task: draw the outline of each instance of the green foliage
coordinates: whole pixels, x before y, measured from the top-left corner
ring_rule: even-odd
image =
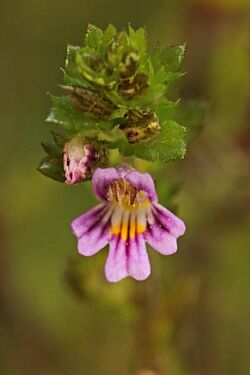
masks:
[[[190,107],[183,119],[176,112],[179,101],[171,102],[167,97],[169,85],[173,83],[184,74],[180,71],[185,51],[185,45],[172,46],[161,49],[157,47],[152,52],[148,51],[146,34],[144,28],[134,29],[129,24],[128,31],[118,32],[113,25],[109,25],[104,31],[93,25],[89,24],[83,45],[79,46],[68,45],[64,72],[64,83],[61,87],[65,95],[60,96],[51,96],[52,108],[47,120],[58,133],[63,135],[68,141],[80,133],[93,138],[109,140],[103,148],[118,149],[122,156],[133,156],[153,162],[159,160],[165,162],[185,157],[186,143],[192,139],[200,125],[201,116],[197,116],[197,108]],[[46,152],[50,151],[46,145]]]
[[[185,128],[181,126],[176,122],[172,120],[166,120],[162,125],[160,135],[148,140],[143,140],[139,143],[133,144],[127,142],[125,138],[122,138],[109,145],[110,148],[118,148],[121,153],[125,156],[131,156],[133,155],[139,158],[154,162],[158,160],[163,161],[169,161],[184,157],[186,149],[185,136]]]
[[[47,157],[43,158],[38,168],[38,171],[42,173],[44,175],[55,180],[60,182],[64,182],[65,180],[64,173],[63,169],[62,158],[54,158],[49,156],[45,156]]]
[[[95,130],[101,129],[105,127],[104,121],[95,118],[87,113],[82,113],[75,108],[73,106],[70,102],[68,97],[64,96],[51,96],[52,104],[52,108],[50,113],[46,121],[51,122],[57,125],[59,131],[61,130],[62,132],[68,134],[69,138],[79,133],[89,132]],[[110,123],[108,127],[110,129]]]
[[[65,180],[63,166],[63,161],[62,154],[63,150],[62,148],[66,140],[60,135],[56,133],[52,132],[53,141],[47,142],[41,144],[43,148],[48,155],[42,159],[37,169],[44,175],[48,177],[57,181],[64,182]]]

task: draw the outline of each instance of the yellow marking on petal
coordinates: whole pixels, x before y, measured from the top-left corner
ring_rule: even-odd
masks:
[[[123,240],[127,240],[128,236],[128,226],[129,212],[124,212],[124,215],[122,220],[121,237]]]
[[[127,240],[128,234],[128,225],[125,223],[123,223],[121,233],[121,237],[123,240]]]
[[[144,224],[137,223],[137,234],[141,234],[141,233],[145,232],[146,228],[146,225]]]
[[[120,234],[121,228],[121,226],[119,225],[115,226],[113,226],[110,228],[110,232],[112,235],[116,235]]]

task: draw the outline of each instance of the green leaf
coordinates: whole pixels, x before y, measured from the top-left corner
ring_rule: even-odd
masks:
[[[176,122],[171,120],[163,122],[160,135],[152,140],[142,141],[136,144],[129,144],[125,138],[119,140],[115,142],[108,147],[113,148],[118,148],[121,153],[125,156],[130,156],[134,155],[139,158],[150,161],[154,162],[158,160],[166,162],[180,158],[184,157],[186,151],[185,132],[185,128],[184,128]]]
[[[98,50],[102,43],[103,35],[103,31],[99,28],[91,24],[89,24],[87,30],[86,36],[85,39],[85,43],[86,47],[96,52]]]
[[[100,122],[97,120],[88,116],[84,113],[76,110],[69,101],[67,97],[63,96],[56,96],[50,95],[52,102],[52,108],[50,113],[46,121],[55,123],[60,128],[68,134],[71,135],[81,132],[92,130],[101,126]]]
[[[177,80],[178,80],[184,76],[186,74],[182,72],[167,72],[166,75],[165,82],[167,86],[171,84]]]
[[[162,100],[161,103],[158,104],[155,109],[155,112],[159,120],[160,124],[165,121],[168,120],[172,119],[176,116],[175,115],[179,101],[173,102],[169,101],[166,99],[164,100]]]
[[[88,81],[84,79],[84,78],[80,73],[77,67],[76,62],[76,58],[77,54],[80,49],[80,47],[71,45],[67,45],[67,50],[65,64],[65,69],[62,69],[64,76],[64,81],[66,84],[88,88],[89,86]]]
[[[80,48],[81,47],[70,45],[71,44],[67,45],[66,59],[65,62],[65,68],[68,74],[72,76],[73,77],[78,73],[75,62],[76,54]]]
[[[66,139],[59,134],[55,132],[51,131],[51,133],[53,137],[53,139],[57,146],[62,150],[67,140],[68,139]]]
[[[135,31],[129,23],[129,35],[130,43],[133,49],[140,51],[141,54],[145,53],[147,50],[147,40],[144,28],[139,28],[136,30]]]
[[[49,156],[56,157],[60,156],[62,153],[62,149],[54,142],[42,142],[41,144],[43,148]]]
[[[48,156],[44,158],[43,158],[38,168],[38,171],[44,175],[48,177],[57,181],[64,182],[65,178],[63,169],[62,158],[52,158]]]
[[[60,159],[62,155],[64,146],[66,142],[66,139],[59,134],[52,131],[51,132],[53,139],[53,141],[46,142],[42,142],[41,144],[46,153],[47,153],[49,157]]]
[[[185,45],[180,45],[176,46],[173,46],[164,48],[160,53],[161,63],[165,66],[166,70],[172,72],[176,72],[180,70],[182,62],[184,57],[185,49]]]
[[[102,50],[105,50],[108,46],[111,41],[115,36],[117,33],[116,27],[111,24],[109,24],[103,34],[102,46]]]
[[[176,115],[177,120],[184,124],[187,131],[186,134],[186,140],[188,143],[194,140],[204,126],[204,119],[207,109],[207,103],[204,101],[189,101],[187,102],[181,102]]]

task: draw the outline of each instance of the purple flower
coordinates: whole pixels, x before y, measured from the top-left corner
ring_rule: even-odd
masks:
[[[82,255],[90,256],[95,254],[109,243],[109,252],[105,267],[105,274],[108,281],[116,282],[128,276],[132,277],[138,280],[145,280],[150,274],[150,264],[146,248],[146,242],[161,254],[166,255],[173,254],[177,249],[177,238],[185,233],[185,224],[176,216],[159,204],[152,177],[147,173],[140,173],[125,165],[117,168],[96,169],[93,178],[93,190],[98,198],[102,203],[74,220],[71,225],[73,232],[78,239],[78,250]]]
[[[66,180],[64,181],[69,185],[83,181],[91,174],[91,167],[92,163],[96,160],[96,152],[94,148],[91,144],[84,144],[84,139],[81,137],[77,137],[73,139],[68,143],[66,143],[64,147],[63,160],[65,176]]]

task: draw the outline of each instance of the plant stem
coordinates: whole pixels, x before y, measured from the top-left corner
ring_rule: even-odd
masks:
[[[132,324],[132,329],[134,336],[135,351],[133,365],[136,370],[134,374],[137,375],[160,375],[159,365],[156,354],[156,348],[153,329],[152,330],[153,309],[155,309],[155,300],[153,290],[153,284],[152,280],[148,280],[137,284],[133,292],[133,296],[132,301],[138,312],[138,316]]]

